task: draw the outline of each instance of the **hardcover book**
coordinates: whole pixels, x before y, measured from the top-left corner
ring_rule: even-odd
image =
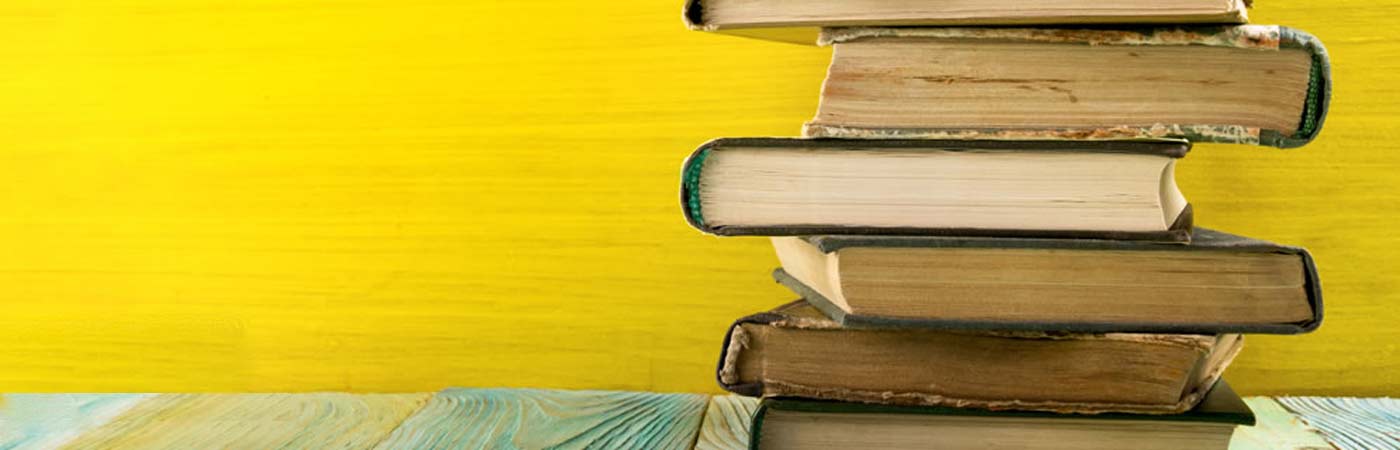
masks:
[[[816,117],[805,126],[805,136],[851,138],[1020,139],[1106,139],[1179,137],[1194,141],[1297,147],[1313,140],[1321,130],[1330,94],[1330,66],[1326,51],[1316,38],[1299,30],[1279,26],[1245,25],[1224,27],[1137,29],[971,28],[840,28],[823,30],[822,42],[835,48]]]
[[[1114,450],[1131,448],[1140,450],[1227,449],[1237,425],[1254,425],[1255,419],[1248,405],[1221,379],[1198,406],[1182,414],[1149,416],[1126,414],[1104,414],[1084,416],[1029,412],[992,412],[959,408],[892,406],[791,399],[764,399],[756,410],[750,429],[749,448],[757,450],[862,448],[883,450],[1016,448],[1021,449],[1089,449]]]
[[[886,234],[1092,237],[1180,242],[1189,239],[1192,219],[1191,209],[1176,185],[1173,172],[1177,160],[1187,153],[1191,145],[1183,141],[1119,141],[863,140],[744,138],[715,140],[701,146],[684,164],[682,179],[682,207],[687,220],[699,230],[720,235]]]
[[[773,276],[840,324],[849,327],[907,327],[937,329],[990,329],[1048,331],[1173,333],[1252,333],[1297,334],[1317,329],[1323,318],[1322,294],[1315,264],[1306,250],[1197,227],[1189,245],[1176,245],[1089,239],[1004,239],[961,237],[830,236],[773,238],[773,243],[783,266]]]
[[[737,31],[737,34],[810,44],[815,42],[818,27],[854,26],[1003,25],[1239,23],[1247,22],[1247,2],[1243,0],[1175,0],[1168,2],[1149,0],[1118,0],[1111,2],[1084,0],[1045,0],[1034,2],[1019,0],[691,0],[686,2],[683,18],[690,29],[710,31]]]
[[[851,402],[1095,414],[1113,412],[1152,414],[1177,414],[1194,407],[1243,346],[1240,334],[1209,335],[1143,334],[1078,334],[1055,332],[957,332],[902,328],[846,328],[831,320],[803,301],[797,301],[767,312],[740,319],[729,329],[716,375],[722,387],[742,395],[769,397],[797,397]]]

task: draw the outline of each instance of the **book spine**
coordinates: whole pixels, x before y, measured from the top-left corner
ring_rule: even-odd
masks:
[[[743,324],[769,324],[783,320],[787,318],[781,314],[770,312],[765,312],[744,317],[737,320],[731,325],[724,339],[716,371],[717,381],[720,387],[735,394],[753,397],[759,397],[763,395],[764,387],[761,382],[753,383],[741,383],[738,373],[739,369],[738,362],[741,355],[749,344],[749,338],[742,328]]]
[[[1312,54],[1312,66],[1304,109],[1297,132],[1286,134],[1273,130],[1262,130],[1260,137],[1260,144],[1282,148],[1294,148],[1302,146],[1314,140],[1321,131],[1329,106],[1332,86],[1330,58],[1326,49],[1320,40],[1314,36],[1301,30],[1280,26],[1279,31],[1279,47],[1285,49],[1304,49]]]
[[[702,145],[689,156],[682,165],[682,172],[680,192],[680,201],[683,214],[689,225],[700,231],[711,234],[719,234],[717,230],[707,226],[704,221],[700,198],[700,180],[703,172],[705,161],[708,157],[713,147],[717,141],[711,141]]]
[[[701,0],[687,0],[683,7],[682,18],[687,28],[692,30],[701,31],[714,31],[714,28],[704,24],[704,6]]]

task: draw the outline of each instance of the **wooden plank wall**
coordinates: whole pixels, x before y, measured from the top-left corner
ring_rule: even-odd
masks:
[[[675,203],[680,160],[696,145],[715,136],[792,135],[812,113],[829,50],[686,32],[679,23],[680,0],[462,2],[442,0],[271,1],[123,0],[108,2],[6,2],[0,12],[0,181],[0,389],[11,391],[430,391],[456,385],[716,392],[711,371],[722,333],[732,319],[790,299],[766,274],[777,262],[762,239],[714,239],[687,229]],[[1400,168],[1400,46],[1391,35],[1400,0],[1260,0],[1253,18],[1308,29],[1327,42],[1335,64],[1336,97],[1326,130],[1314,146],[1292,151],[1201,145],[1182,165],[1179,178],[1203,225],[1312,248],[1320,264],[1328,301],[1328,323],[1314,336],[1253,338],[1229,376],[1245,394],[1400,394],[1400,245],[1400,199],[1395,174]]]

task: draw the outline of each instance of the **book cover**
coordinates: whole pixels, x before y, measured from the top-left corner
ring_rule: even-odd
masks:
[[[1124,28],[1118,29],[1018,28],[887,28],[861,27],[824,29],[819,41],[823,45],[837,45],[871,39],[899,38],[1039,44],[1078,44],[1094,46],[1208,46],[1270,51],[1300,49],[1311,53],[1312,65],[1299,126],[1290,132],[1224,123],[1160,123],[1147,126],[1121,126],[1097,128],[909,128],[858,126],[814,120],[805,125],[804,135],[811,137],[862,138],[987,139],[1067,139],[1182,138],[1195,142],[1212,142],[1257,145],[1284,148],[1299,147],[1313,140],[1322,129],[1331,94],[1330,60],[1326,49],[1317,38],[1301,30],[1275,25],[1242,25],[1221,27]],[[1181,70],[1191,71],[1190,61],[1182,61]]]
[[[995,330],[1146,333],[1205,334],[1234,333],[1275,334],[1303,334],[1317,329],[1323,321],[1323,298],[1316,263],[1306,249],[1269,242],[1204,228],[1196,228],[1189,243],[1184,245],[1167,245],[1145,242],[1081,239],[1006,239],[967,237],[833,236],[811,236],[802,238],[826,254],[845,248],[860,247],[905,248],[981,248],[1058,249],[1088,251],[1109,250],[1139,250],[1173,252],[1232,252],[1273,253],[1298,256],[1303,271],[1304,287],[1313,315],[1309,320],[1293,323],[1235,323],[1224,317],[1202,317],[1199,322],[1170,324],[1118,322],[1035,322],[979,321],[925,319],[849,314],[813,289],[779,268],[773,271],[774,280],[795,292],[834,321],[844,326],[858,328],[902,327],[953,330]]]
[[[1177,414],[1195,407],[1241,349],[1244,341],[1238,334],[1206,335],[1000,331],[938,331],[901,328],[867,329],[844,328],[801,300],[768,311],[737,319],[726,334],[717,368],[717,380],[722,388],[739,395],[769,397],[794,397],[864,403],[1088,414],[1114,413],[1151,414]],[[775,329],[796,336],[830,333],[830,338],[851,343],[864,334],[887,343],[875,348],[828,348],[802,357],[834,362],[875,352],[890,354],[880,362],[864,362],[877,369],[839,383],[832,382],[837,373],[828,366],[817,380],[773,374],[765,352],[777,355],[790,354],[791,349],[767,349],[760,328]],[[873,385],[895,381],[891,365],[906,364],[911,371],[900,372],[917,379],[904,380],[922,387],[902,391]],[[1125,392],[1107,384],[1130,383],[1136,386],[1163,386],[1147,400],[1145,392]],[[916,352],[902,353],[896,347],[945,358],[944,370],[917,368],[936,363],[914,356]],[[1047,391],[1040,386],[1079,386],[1084,392]],[[1098,353],[1105,346],[1116,349],[1133,361]],[[1127,381],[1134,377],[1153,378],[1152,382]],[[1173,362],[1155,359],[1170,353]],[[1109,366],[1095,368],[1090,361],[1099,361]]]
[[[755,450],[761,447],[766,416],[773,411],[787,411],[811,413],[884,414],[928,415],[1017,419],[1034,418],[1046,418],[1069,421],[1089,417],[1098,420],[1197,422],[1229,424],[1250,426],[1255,424],[1256,418],[1249,406],[1233,390],[1224,379],[1215,383],[1197,406],[1181,414],[1144,416],[1137,414],[1107,413],[1090,416],[1065,415],[1048,412],[1024,411],[1000,411],[932,406],[908,406],[854,403],[793,398],[766,398],[761,401],[754,413],[750,428],[749,448]]]
[[[731,146],[781,149],[794,147],[843,149],[860,148],[921,149],[972,152],[1057,152],[1146,154],[1182,158],[1190,151],[1191,145],[1188,141],[1159,139],[1102,141],[966,140],[879,139],[856,141],[837,139],[766,138],[720,138],[702,144],[683,162],[680,190],[680,204],[687,223],[705,233],[723,236],[796,236],[829,234],[884,235],[1000,236],[1005,237],[1068,237],[1171,242],[1184,242],[1190,239],[1194,217],[1192,208],[1188,205],[1167,230],[1146,232],[1116,231],[1039,230],[1029,227],[1017,230],[942,228],[897,228],[843,227],[796,224],[776,227],[718,226],[706,222],[700,198],[702,176],[708,156],[716,149]]]

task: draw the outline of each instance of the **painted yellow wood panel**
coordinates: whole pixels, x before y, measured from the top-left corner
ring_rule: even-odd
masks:
[[[124,0],[105,2],[4,2],[0,8],[0,234],[0,391],[427,391],[449,386],[511,386],[716,392],[711,371],[723,331],[732,319],[790,299],[766,274],[777,263],[763,239],[710,239],[686,228],[675,202],[680,159],[711,136],[792,135],[812,113],[830,51],[683,31],[678,0],[552,1],[300,1]],[[1400,394],[1400,292],[1397,172],[1400,168],[1400,47],[1390,34],[1400,1],[1260,0],[1254,18],[1308,29],[1328,42],[1336,67],[1335,109],[1319,142],[1297,151],[1202,145],[1182,166],[1181,181],[1203,224],[1313,248],[1320,263],[1329,302],[1328,321],[1315,336],[1254,338],[1229,376],[1245,394]]]

